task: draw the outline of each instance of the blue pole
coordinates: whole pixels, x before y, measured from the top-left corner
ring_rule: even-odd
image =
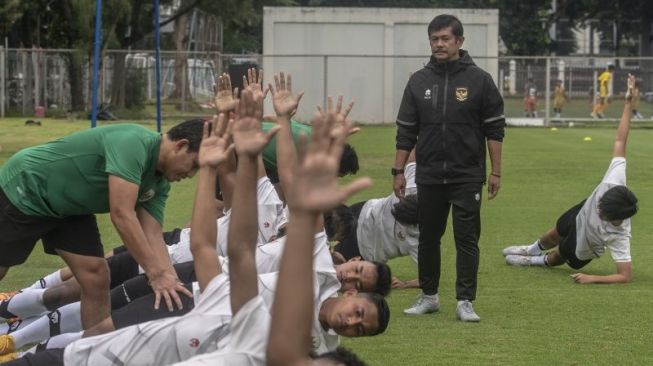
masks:
[[[101,24],[102,16],[102,0],[96,0],[95,30],[94,57],[92,81],[92,109],[91,128],[95,128],[97,120],[98,87],[100,57],[100,47],[102,40]]]
[[[157,124],[157,132],[161,132],[161,125],[162,121],[161,112],[161,91],[160,54],[160,25],[159,4],[159,0],[154,0],[154,12],[155,38],[155,49],[156,53],[155,60],[156,88],[156,102]]]

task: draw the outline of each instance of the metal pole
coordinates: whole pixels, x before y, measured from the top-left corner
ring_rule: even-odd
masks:
[[[95,30],[94,57],[92,81],[92,110],[91,127],[96,128],[97,119],[98,87],[100,52],[100,47],[102,39],[101,25],[102,15],[102,0],[96,0]]]
[[[5,52],[4,47],[0,44],[0,117],[5,118],[5,84],[6,79],[5,56]]]
[[[156,98],[157,128],[157,132],[161,132],[161,86],[160,63],[161,62],[160,55],[160,29],[159,0],[154,0],[154,13],[155,35],[155,54],[156,52],[155,61],[156,87]]]
[[[547,56],[546,61],[546,74],[545,95],[546,95],[545,100],[545,120],[544,122],[545,126],[548,126],[550,122],[550,78],[551,58]]]

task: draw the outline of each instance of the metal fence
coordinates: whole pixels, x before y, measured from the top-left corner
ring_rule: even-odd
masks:
[[[212,113],[213,85],[218,74],[228,72],[235,86],[240,86],[247,67],[265,67],[267,83],[274,72],[285,71],[293,73],[296,89],[307,92],[297,117],[310,118],[314,105],[323,103],[328,94],[342,94],[357,101],[352,118],[363,123],[393,123],[405,84],[411,72],[420,69],[428,60],[428,56],[320,55],[233,55],[203,52],[189,53],[161,52],[162,97],[164,102],[164,117],[174,115],[206,115]],[[596,96],[598,75],[611,63],[616,66],[612,80],[615,104],[625,90],[625,82],[628,72],[637,75],[641,98],[638,109],[642,117],[650,119],[653,113],[653,58],[523,57],[475,58],[476,63],[492,74],[505,99],[507,117],[519,124],[546,124],[557,119],[588,119]],[[90,105],[90,65],[88,55],[72,50],[6,49],[0,48],[0,116],[65,116],[77,112],[78,117],[85,118]],[[140,111],[145,118],[153,115],[152,105],[156,96],[154,51],[110,50],[105,52],[101,67],[99,94],[101,102],[109,106],[117,117],[133,116],[133,111]],[[565,87],[566,99],[559,117],[554,111],[554,91],[558,80]],[[614,118],[621,112],[614,106],[605,116]],[[535,111],[526,118],[525,110],[530,105]]]

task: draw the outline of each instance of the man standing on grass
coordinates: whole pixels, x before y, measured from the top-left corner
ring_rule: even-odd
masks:
[[[441,268],[440,246],[451,206],[457,255],[456,266],[457,271],[456,296],[458,301],[456,312],[460,321],[477,322],[481,320],[473,309],[472,302],[476,297],[479,251],[481,192],[486,179],[486,164],[485,143],[490,154],[491,172],[488,178],[488,192],[490,200],[495,197],[500,187],[501,167],[501,151],[505,122],[502,98],[490,75],[475,65],[467,52],[460,49],[464,40],[462,23],[453,15],[439,15],[427,26],[432,54],[430,61],[424,68],[412,74],[405,89],[397,118],[396,153],[395,164],[393,169],[395,194],[402,199],[406,185],[403,168],[412,149],[416,145],[419,242],[418,251],[419,284],[423,292],[412,308],[403,311],[407,314],[424,314],[437,311],[440,307],[438,290]]]
[[[85,329],[94,325],[109,315],[109,275],[95,215],[99,213],[110,213],[112,221],[127,249],[144,269],[157,298],[156,307],[162,297],[171,311],[173,302],[182,306],[177,290],[192,296],[179,282],[170,262],[162,234],[162,226],[165,204],[170,187],[169,183],[193,176],[197,170],[197,152],[202,138],[203,120],[190,120],[173,127],[168,133],[161,135],[138,125],[118,124],[81,131],[48,143],[24,149],[12,156],[0,169],[0,280],[5,276],[9,268],[25,262],[38,240],[42,241],[45,253],[59,255],[67,264],[81,286],[81,307],[82,323]],[[11,316],[11,305],[0,307],[3,317]]]
[[[630,246],[631,228],[630,219],[638,210],[636,197],[626,186],[626,147],[631,118],[633,90],[635,86],[635,77],[629,74],[626,101],[614,143],[612,160],[601,182],[587,199],[582,201],[561,215],[555,226],[530,245],[506,247],[503,251],[507,263],[516,266],[558,266],[566,263],[572,268],[577,270],[588,264],[592,259],[600,257],[607,248],[616,264],[617,273],[609,275],[590,275],[582,273],[575,273],[571,276],[576,283],[628,283],[632,277]]]

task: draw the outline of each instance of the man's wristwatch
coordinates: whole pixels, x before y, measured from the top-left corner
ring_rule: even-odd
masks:
[[[391,168],[391,174],[394,176],[401,174],[405,173],[404,172],[404,169],[401,169]]]

